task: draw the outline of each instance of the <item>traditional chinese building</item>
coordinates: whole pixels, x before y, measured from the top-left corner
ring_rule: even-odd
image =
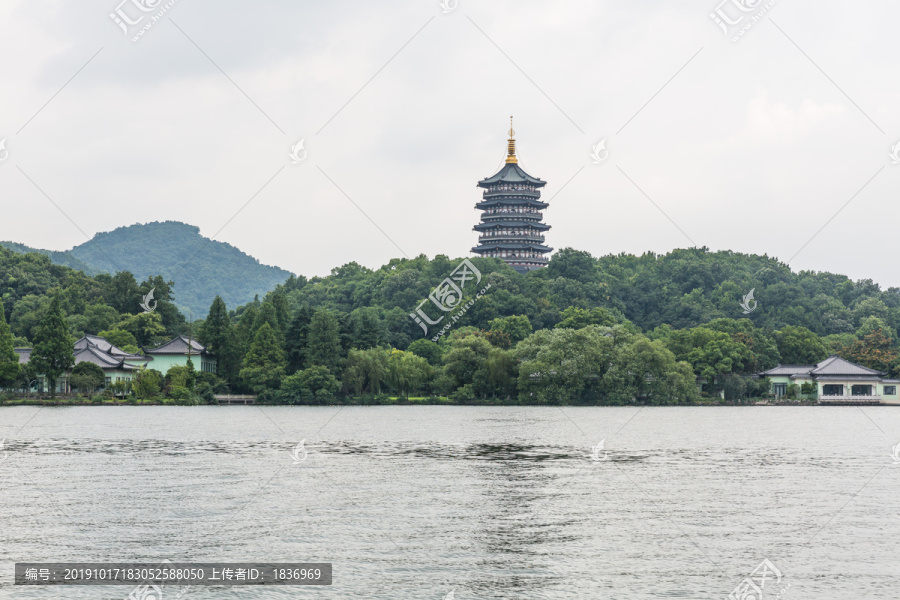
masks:
[[[801,392],[803,384],[808,389],[812,388],[807,394],[816,397],[820,404],[900,404],[900,396],[898,392],[900,380],[885,378],[886,373],[859,365],[836,356],[832,356],[814,365],[780,365],[758,374],[759,377],[768,377],[772,386],[771,393],[779,397],[787,395],[790,385],[795,384]]]
[[[479,233],[478,244],[471,251],[482,256],[500,258],[520,273],[547,266],[548,260],[544,255],[554,250],[544,244],[544,233],[551,227],[543,222],[542,210],[549,206],[540,200],[540,190],[547,182],[526,173],[519,165],[516,154],[515,139],[511,116],[508,144],[508,153],[504,166],[494,175],[478,182],[477,186],[484,189],[482,201],[474,206],[482,211],[481,220],[473,229]]]

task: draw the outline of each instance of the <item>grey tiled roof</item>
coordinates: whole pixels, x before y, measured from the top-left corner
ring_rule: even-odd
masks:
[[[541,187],[547,184],[545,181],[527,174],[517,163],[506,163],[500,171],[494,175],[479,181],[478,186],[483,187],[487,187],[492,184],[500,182],[517,183],[527,182],[537,187]]]
[[[103,338],[96,336],[90,335],[82,338],[75,342],[73,349],[74,353],[75,363],[88,362],[95,364],[104,369],[114,369],[130,371],[140,367],[130,364],[124,360],[151,361],[152,357],[130,354],[116,347]],[[32,349],[28,348],[18,348],[14,350],[19,354],[19,364],[25,364],[29,362]]]
[[[883,372],[858,365],[836,356],[832,356],[817,364],[811,372],[815,376],[824,375],[829,376],[836,375],[848,375],[879,376],[884,374]]]
[[[108,354],[120,356],[128,356],[129,353],[115,346],[102,337],[91,335],[86,335],[75,342],[74,347],[76,351],[91,346],[95,346],[102,352]]]
[[[147,354],[169,354],[188,355],[189,343],[191,350],[191,354],[200,354],[206,351],[205,347],[194,339],[190,340],[182,335],[180,335],[175,338],[151,350],[146,350]]]
[[[769,370],[760,373],[760,375],[786,376],[809,374],[810,371],[816,367],[816,365],[780,365],[779,365]]]

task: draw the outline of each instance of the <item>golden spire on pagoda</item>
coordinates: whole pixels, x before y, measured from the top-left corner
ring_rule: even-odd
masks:
[[[511,114],[510,119],[510,126],[508,144],[508,155],[506,159],[506,163],[517,163],[516,151],[515,144],[515,132],[513,128],[513,117]]]

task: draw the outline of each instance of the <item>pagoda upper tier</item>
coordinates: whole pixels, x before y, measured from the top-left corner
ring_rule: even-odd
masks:
[[[476,186],[484,188],[482,201],[476,204],[475,208],[482,211],[481,220],[473,229],[480,233],[478,246],[472,248],[472,252],[484,256],[500,258],[519,272],[545,267],[549,260],[543,256],[553,250],[544,244],[544,233],[551,227],[543,222],[542,210],[549,206],[540,200],[540,190],[547,182],[530,175],[519,166],[516,154],[514,132],[511,126],[506,162],[499,172],[478,182]]]

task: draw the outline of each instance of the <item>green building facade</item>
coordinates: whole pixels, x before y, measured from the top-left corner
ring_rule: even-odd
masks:
[[[865,367],[836,356],[832,356],[814,365],[779,365],[772,369],[759,373],[759,377],[768,377],[772,386],[770,391],[778,397],[786,395],[790,385],[795,384],[802,389],[805,383],[807,389],[812,388],[813,392],[802,395],[816,398],[820,404],[900,404],[900,380],[885,378],[886,373]]]

